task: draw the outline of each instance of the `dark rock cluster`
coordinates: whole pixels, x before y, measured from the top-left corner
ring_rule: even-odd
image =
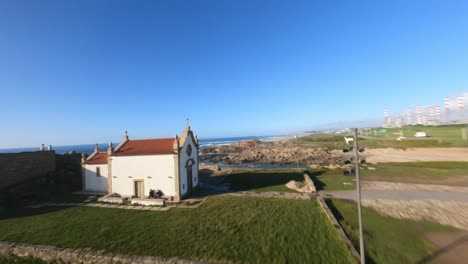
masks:
[[[267,164],[294,164],[311,165],[328,166],[340,163],[343,158],[343,154],[339,151],[322,148],[304,148],[296,146],[286,141],[268,142],[264,142],[256,140],[240,142],[227,146],[222,146],[210,147],[202,149],[200,158],[202,162],[222,163],[230,165],[250,163]]]

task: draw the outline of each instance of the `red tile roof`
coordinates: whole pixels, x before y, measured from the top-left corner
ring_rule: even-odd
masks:
[[[106,164],[108,163],[107,154],[106,152],[98,152],[97,154],[90,159],[86,161],[85,160],[85,164]]]
[[[175,138],[159,138],[157,139],[129,140],[117,151],[112,155],[118,156],[137,155],[162,154],[173,154],[173,143],[175,140]]]

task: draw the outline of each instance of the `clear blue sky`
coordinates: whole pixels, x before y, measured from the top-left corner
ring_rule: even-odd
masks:
[[[468,1],[264,1],[181,0],[135,1],[100,0],[66,1],[12,1],[0,1],[0,101],[1,133],[0,148],[36,146],[42,143],[59,145],[114,141],[120,139],[127,128],[132,138],[171,136],[182,131],[187,115],[192,120],[191,125],[201,138],[214,137],[273,134],[311,129],[332,122],[383,118],[383,108],[401,112],[418,104],[443,104],[443,96],[460,94],[468,90]]]

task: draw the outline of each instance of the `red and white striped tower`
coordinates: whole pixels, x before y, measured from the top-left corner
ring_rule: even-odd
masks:
[[[440,106],[436,105],[434,108],[434,113],[435,119],[438,124],[440,124],[441,118],[441,111]]]
[[[407,111],[407,125],[412,125],[412,112],[411,108],[408,108]]]
[[[465,120],[464,115],[464,98],[463,96],[459,96],[458,98],[457,96],[457,105],[459,109],[460,113],[460,121],[462,124]]]
[[[445,119],[445,123],[450,123],[450,101],[449,97],[445,97],[444,102],[445,110],[445,114],[446,118]]]
[[[432,122],[434,121],[435,112],[435,108],[432,106],[430,107],[429,108],[429,121]]]
[[[385,108],[384,112],[384,116],[385,124],[387,127],[389,125],[388,116],[388,112]]]
[[[418,124],[422,124],[423,122],[421,114],[421,108],[418,104],[416,107],[417,125]]]

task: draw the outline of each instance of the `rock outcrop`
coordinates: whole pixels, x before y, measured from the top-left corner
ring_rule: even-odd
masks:
[[[285,185],[290,189],[292,189],[302,193],[315,193],[316,191],[315,185],[311,179],[308,174],[304,174],[304,182],[300,182],[292,180]]]
[[[202,149],[200,159],[204,162],[222,163],[230,165],[237,164],[253,163],[262,164],[296,164],[318,166],[330,166],[339,167],[343,159],[343,152],[326,148],[306,148],[295,146],[287,141],[269,142],[263,142],[256,140],[249,141],[240,142],[227,146],[222,146],[210,147]]]

